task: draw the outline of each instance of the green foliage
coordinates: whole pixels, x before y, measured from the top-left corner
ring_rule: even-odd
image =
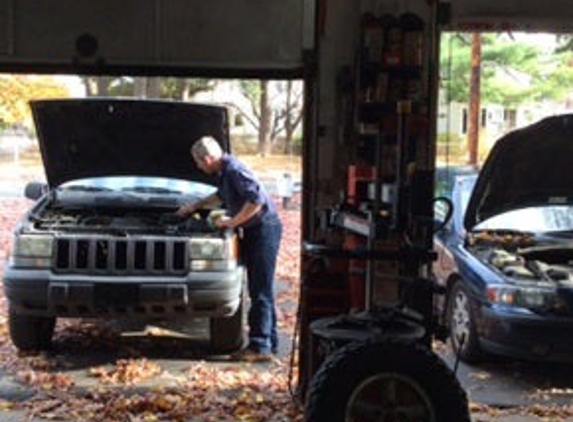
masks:
[[[570,37],[560,36],[554,50],[541,50],[538,46],[522,41],[518,41],[512,36],[505,33],[488,33],[482,35],[481,74],[481,101],[485,104],[495,103],[510,107],[517,107],[521,104],[543,100],[562,100],[572,88],[573,74],[571,70],[573,62],[571,52],[573,41]],[[469,90],[471,59],[471,34],[447,33],[442,38],[441,52],[442,84],[449,101],[469,102]]]
[[[261,95],[261,86],[259,80],[241,80],[239,83],[241,91],[245,97],[253,103],[258,103]]]
[[[192,97],[199,92],[212,91],[218,81],[212,79],[196,78],[192,79],[172,78],[164,78],[161,88],[161,97],[177,100],[183,100]]]
[[[291,146],[291,151],[288,152],[294,154],[292,155],[301,156],[302,154],[302,143],[303,141],[302,136],[299,135],[295,136],[294,135]]]

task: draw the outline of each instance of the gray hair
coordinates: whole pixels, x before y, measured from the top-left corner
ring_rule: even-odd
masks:
[[[214,138],[210,136],[204,136],[195,142],[192,146],[190,151],[193,156],[202,159],[208,156],[215,159],[219,159],[223,154],[220,144]]]

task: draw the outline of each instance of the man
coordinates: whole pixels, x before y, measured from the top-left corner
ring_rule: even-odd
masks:
[[[235,357],[242,360],[261,361],[270,359],[272,353],[276,353],[278,344],[274,295],[274,276],[277,256],[282,234],[282,224],[272,201],[250,170],[233,156],[223,152],[218,142],[213,137],[203,137],[194,143],[191,149],[191,154],[198,168],[208,174],[215,174],[219,176],[218,189],[215,193],[196,202],[183,205],[178,211],[178,215],[190,215],[199,209],[222,204],[228,212],[228,217],[219,218],[215,224],[220,229],[241,229],[242,235],[240,242],[241,258],[247,270],[248,288],[251,305],[248,315],[249,331],[249,342],[246,348],[240,351]]]

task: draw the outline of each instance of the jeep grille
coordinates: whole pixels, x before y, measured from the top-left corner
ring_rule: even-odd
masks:
[[[124,239],[102,238],[81,238],[68,237],[57,239],[54,264],[54,270],[61,273],[120,274],[148,274],[152,275],[161,274],[169,274],[174,275],[183,274],[188,271],[189,254],[187,241],[172,239]]]

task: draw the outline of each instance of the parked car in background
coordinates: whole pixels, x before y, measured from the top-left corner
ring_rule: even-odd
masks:
[[[26,196],[37,201],[15,229],[12,251],[4,273],[4,290],[7,298],[10,336],[16,347],[23,350],[49,348],[57,317],[89,317],[149,320],[203,317],[209,318],[211,346],[219,353],[241,348],[243,340],[243,295],[244,271],[238,262],[238,242],[235,232],[216,230],[207,211],[182,220],[174,212],[183,204],[213,192],[216,179],[198,170],[190,156],[190,145],[201,136],[210,135],[219,140],[224,150],[230,150],[227,111],[222,107],[185,103],[132,100],[85,99],[38,101],[31,104],[48,184],[30,183],[26,188]]]
[[[434,265],[434,273],[439,283],[447,287],[446,300],[437,304],[439,314],[447,326],[454,351],[465,361],[476,361],[487,353],[500,354],[521,358],[554,361],[573,361],[573,228],[573,114],[547,118],[537,123],[504,136],[496,143],[479,174],[458,176],[455,180],[451,195],[454,208],[453,219],[434,236],[438,258]]]
[[[451,199],[451,195],[453,191],[454,184],[458,176],[469,175],[477,175],[478,171],[475,166],[465,165],[443,165],[437,167],[435,171],[435,197],[446,197]]]

